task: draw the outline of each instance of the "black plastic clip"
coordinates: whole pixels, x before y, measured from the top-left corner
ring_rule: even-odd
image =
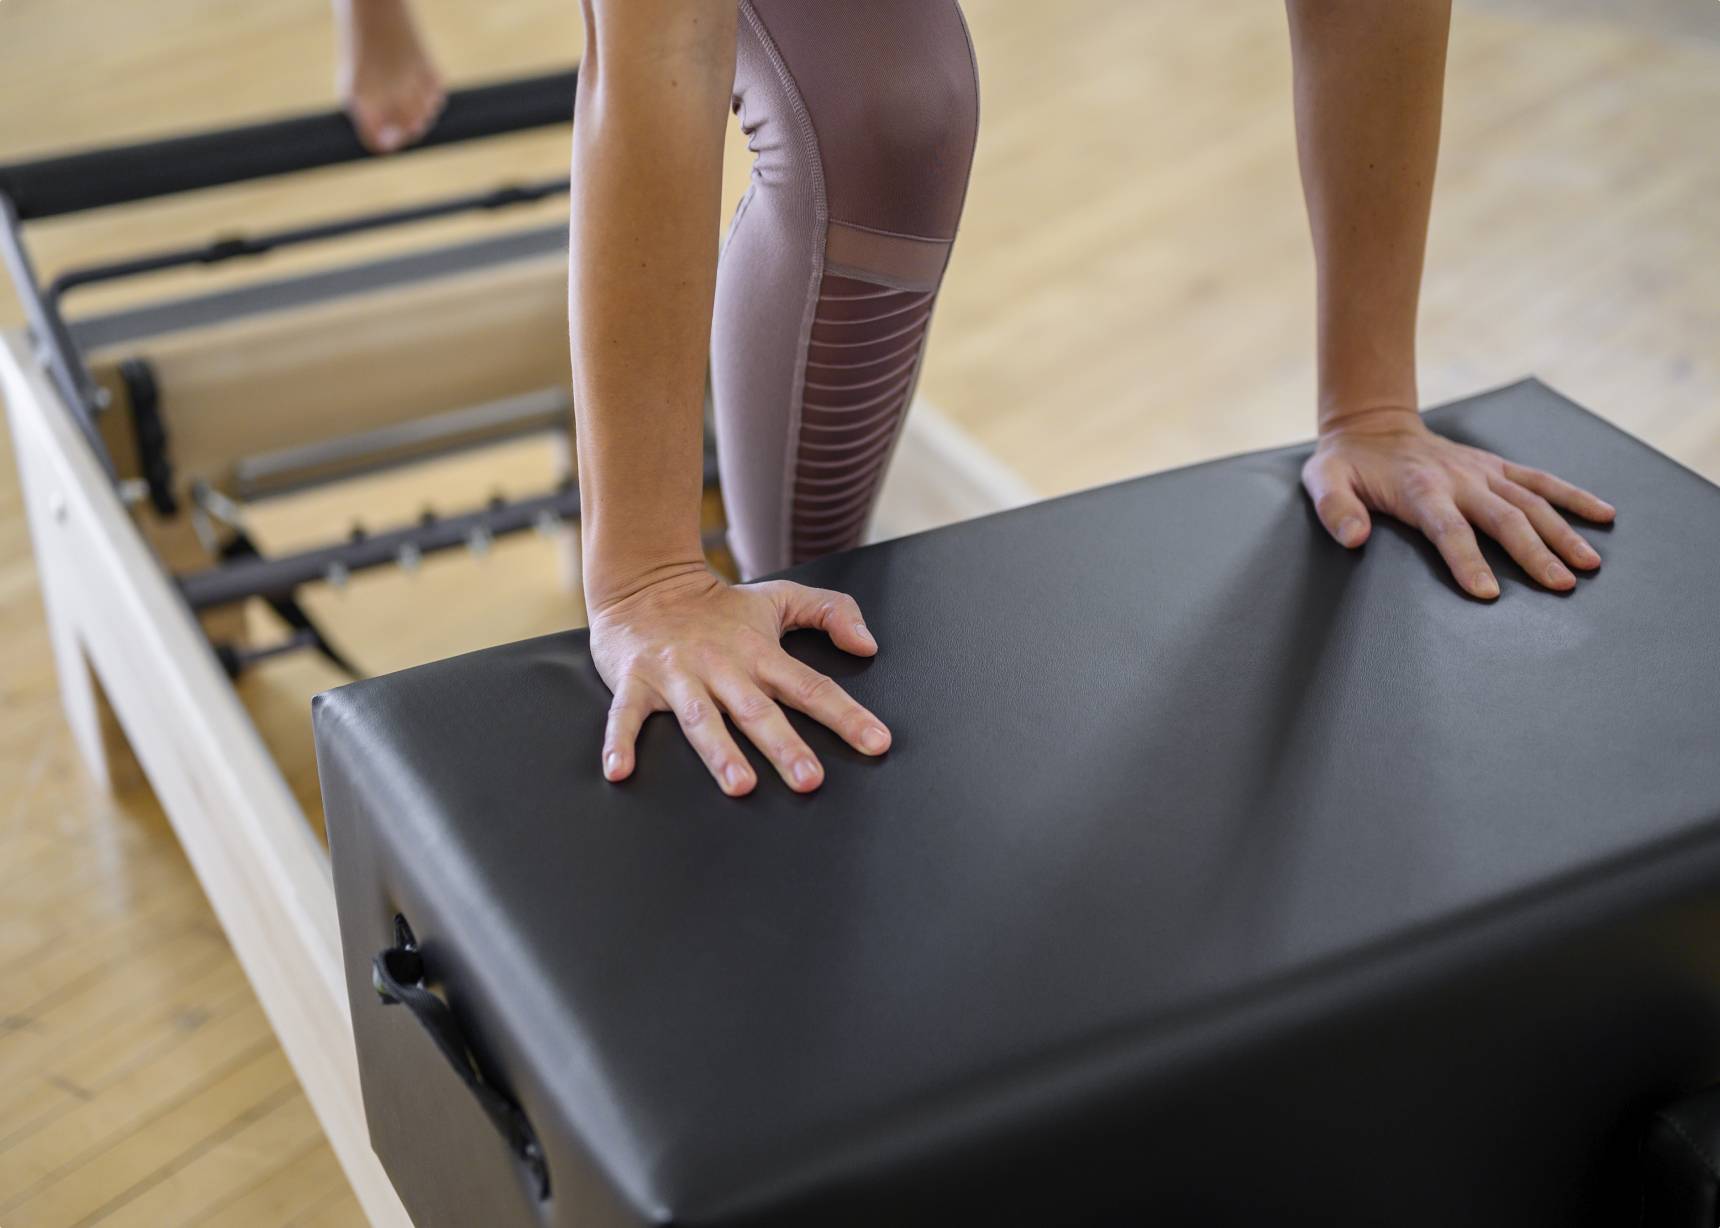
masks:
[[[546,1160],[533,1128],[519,1107],[483,1078],[449,1006],[424,985],[425,970],[416,939],[404,916],[394,918],[395,946],[376,954],[372,966],[372,985],[385,1005],[401,1004],[407,1007],[498,1129],[512,1152],[531,1174],[538,1199],[549,1197],[549,1179]]]

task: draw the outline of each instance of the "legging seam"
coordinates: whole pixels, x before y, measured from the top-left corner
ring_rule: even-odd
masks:
[[[949,245],[951,239],[900,232],[843,220],[839,218],[828,218],[829,223],[883,237],[942,245]]]
[[[828,294],[821,292],[820,297],[821,301],[830,302],[845,302],[866,301],[906,293],[929,293],[927,292],[903,291],[891,286],[865,294],[851,295]]]
[[[778,557],[792,557],[793,543],[792,526],[801,426],[801,406],[804,395],[805,364],[810,353],[811,337],[823,274],[828,218],[828,206],[821,154],[804,98],[780,51],[749,0],[741,0],[740,11],[758,40],[789,100],[807,162],[813,189],[814,219],[811,237],[811,273],[807,286],[791,392],[789,430],[784,452],[785,471],[778,511]]]

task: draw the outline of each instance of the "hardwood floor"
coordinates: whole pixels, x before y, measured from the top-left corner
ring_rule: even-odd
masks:
[[[1307,435],[1311,421],[1311,270],[1292,147],[1283,13],[1274,6],[967,0],[981,63],[985,114],[976,172],[923,386],[928,397],[1043,494]],[[12,1228],[143,1225],[299,1228],[360,1223],[357,1208],[184,861],[143,786],[106,798],[86,784],[62,723],[9,453],[0,459],[0,1221]],[[1632,24],[1535,0],[1491,0],[1459,7],[1423,319],[1423,393],[1432,402],[1533,372],[1699,471],[1720,480],[1720,6],[1644,7]],[[0,159],[328,104],[330,38],[321,0],[238,6],[207,0],[0,0]],[[141,248],[427,195],[443,184],[484,184],[552,172],[565,161],[565,140],[552,133],[49,223],[33,246],[46,270]],[[367,668],[387,668],[564,623],[577,615],[554,585],[551,545],[525,537],[480,562],[462,558],[316,595],[317,608]],[[451,80],[473,80],[561,65],[578,57],[577,7],[566,0],[425,1],[426,22]],[[302,799],[315,803],[304,702],[339,676],[303,657],[250,675],[243,694]],[[523,445],[455,469],[373,483],[362,497],[374,512],[539,474],[544,454]],[[271,267],[316,265],[492,224],[468,220],[297,253]],[[260,513],[260,530],[284,540],[335,514],[315,496]],[[171,274],[146,288],[156,294],[255,276],[235,267]]]

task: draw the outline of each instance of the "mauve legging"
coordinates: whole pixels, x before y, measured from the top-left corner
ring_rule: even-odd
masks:
[[[918,377],[929,321],[965,197],[979,116],[975,65],[962,16],[954,0],[741,0],[734,104],[757,160],[723,248],[716,291],[712,368],[719,460],[731,545],[744,576],[751,577],[855,544],[866,527]]]

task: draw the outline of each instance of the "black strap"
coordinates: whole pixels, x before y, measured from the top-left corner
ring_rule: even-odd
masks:
[[[266,602],[274,613],[293,630],[308,638],[309,645],[334,666],[355,680],[363,678],[364,674],[330,642],[321,628],[297,599],[294,591],[267,597]],[[224,563],[261,560],[264,556],[252,537],[242,528],[234,528],[230,538],[221,548],[219,558]],[[217,652],[229,677],[237,678],[244,668],[243,658],[229,647],[224,653],[218,645]]]
[[[528,1119],[514,1103],[482,1078],[449,1005],[424,986],[424,966],[412,930],[403,916],[395,916],[396,945],[379,953],[373,960],[372,983],[383,1003],[406,1006],[503,1136],[511,1151],[532,1175],[539,1200],[549,1197],[549,1179],[544,1155]]]
[[[1643,1186],[1639,1220],[1640,1228],[1713,1228],[1720,1220],[1720,1085],[1694,1092],[1654,1113],[1644,1134],[1641,1153]]]

